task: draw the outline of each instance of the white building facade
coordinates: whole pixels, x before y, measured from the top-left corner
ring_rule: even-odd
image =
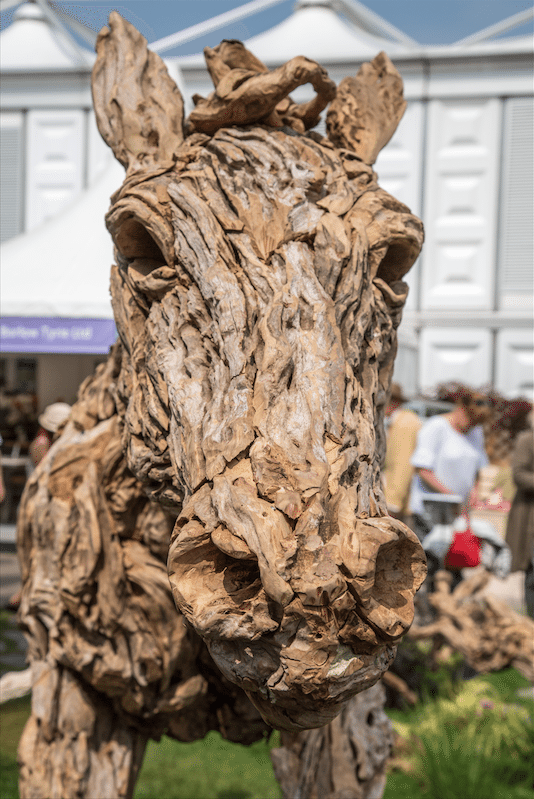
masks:
[[[460,44],[443,47],[422,47],[354,0],[299,0],[291,17],[245,44],[271,68],[301,54],[320,62],[337,82],[384,49],[403,75],[408,108],[395,136],[381,154],[375,167],[382,186],[408,205],[425,222],[426,240],[422,255],[409,277],[411,291],[401,328],[396,377],[411,394],[452,378],[477,386],[492,386],[509,396],[533,394],[534,347],[532,333],[533,289],[532,253],[534,118],[532,43],[529,37],[490,38],[484,32]],[[91,250],[92,240],[102,236],[110,158],[96,131],[90,100],[90,72],[94,56],[89,49],[74,46],[35,3],[20,6],[16,20],[0,36],[2,55],[1,126],[2,166],[2,238],[10,241],[3,247],[2,268],[5,275],[18,272],[39,253],[42,270],[53,256],[42,251],[61,247],[61,218],[68,238],[86,236],[85,259],[102,258],[102,244]],[[180,83],[187,103],[194,93],[205,95],[213,89],[201,55],[167,60],[170,72]],[[102,309],[80,305],[73,316],[111,318],[106,309],[109,262],[101,265]],[[41,316],[21,299],[13,295],[2,299],[3,318]],[[21,34],[49,42],[36,62],[21,61]],[[73,220],[72,205],[85,196],[86,210]],[[309,87],[302,87],[293,96],[304,100]],[[162,54],[169,41],[153,44]]]

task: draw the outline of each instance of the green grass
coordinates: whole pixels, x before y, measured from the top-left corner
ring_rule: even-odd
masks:
[[[390,772],[388,776],[385,790],[383,795],[383,799],[419,799],[423,796],[420,778],[401,772]]]
[[[30,711],[30,697],[23,697],[3,704],[0,708],[0,799],[18,799],[18,769],[16,755],[19,740]]]
[[[489,685],[497,690],[502,701],[512,703],[518,703],[523,704],[527,707],[532,707],[533,700],[523,700],[517,697],[517,691],[521,689],[531,687],[527,679],[514,669],[510,668],[502,671],[479,675],[476,679]]]
[[[203,740],[184,744],[165,737],[159,743],[149,742],[134,794],[135,799],[244,799],[280,799],[282,794],[275,779],[268,751],[273,745],[266,741],[260,741],[248,747],[226,741],[217,733],[211,732]]]
[[[134,794],[135,799],[213,799],[281,799],[282,795],[274,776],[269,754],[269,749],[278,744],[278,734],[273,734],[270,741],[259,741],[248,747],[226,741],[217,733],[211,732],[203,740],[185,744],[164,736],[160,742],[149,742]],[[18,772],[16,754],[19,739],[30,712],[30,700],[28,696],[2,705],[0,711],[0,799],[18,799]]]
[[[0,750],[0,799],[18,799],[19,795],[18,790],[18,768],[16,758],[5,754]]]
[[[26,696],[19,699],[15,699],[0,706],[0,753],[6,756],[15,758],[19,740],[26,722],[30,714],[30,697]],[[4,799],[3,795],[0,794],[0,799]]]

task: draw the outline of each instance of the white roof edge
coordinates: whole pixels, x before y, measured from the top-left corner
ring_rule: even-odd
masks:
[[[15,12],[12,23],[0,32],[0,61],[2,72],[17,72],[25,74],[33,72],[78,72],[90,69],[96,57],[94,53],[78,44],[66,26],[50,7],[42,0],[33,3],[23,2]]]
[[[451,45],[435,45],[421,46],[409,52],[399,50],[394,53],[392,48],[385,47],[381,48],[388,54],[393,62],[421,60],[435,60],[495,56],[518,55],[533,56],[532,39],[529,35],[524,37],[516,37],[512,47],[507,43],[511,40],[506,39],[506,44],[498,42],[482,42],[469,47],[458,47]],[[202,53],[190,56],[182,56],[168,57],[167,61],[174,62],[182,71],[195,70],[206,70],[205,60]],[[336,58],[334,53],[330,60],[322,59],[321,66],[347,62],[347,58]],[[266,66],[273,66],[278,65],[279,61],[269,61],[265,59]],[[294,55],[300,55],[296,51]]]
[[[509,37],[499,40],[483,41],[477,42],[471,45],[430,45],[423,48],[420,51],[423,56],[429,58],[452,58],[478,56],[485,57],[493,55],[497,56],[502,55],[534,55],[531,35]]]

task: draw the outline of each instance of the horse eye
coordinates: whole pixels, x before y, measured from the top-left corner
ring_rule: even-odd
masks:
[[[420,245],[415,241],[408,239],[394,239],[390,244],[379,266],[378,271],[376,276],[390,285],[403,278],[418,257],[420,250]]]
[[[154,262],[154,268],[167,263],[160,248],[150,233],[141,222],[130,216],[121,223],[114,232],[114,238],[115,244],[121,255],[128,260],[141,260],[147,262]]]

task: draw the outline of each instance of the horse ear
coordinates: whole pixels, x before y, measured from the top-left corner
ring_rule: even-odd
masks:
[[[103,138],[129,173],[142,169],[150,169],[173,161],[173,155],[184,139],[183,126],[183,99],[177,86],[170,77],[162,60],[159,56],[148,50],[146,39],[128,22],[116,12],[111,12],[108,25],[98,35],[96,46],[97,56],[92,75],[93,100],[98,128]]]
[[[337,147],[352,150],[368,165],[373,165],[380,151],[391,139],[406,109],[406,103],[403,96],[403,80],[386,54],[382,51],[371,62],[363,64],[356,76],[343,79],[337,88],[336,96],[330,106],[326,122],[329,140]]]

